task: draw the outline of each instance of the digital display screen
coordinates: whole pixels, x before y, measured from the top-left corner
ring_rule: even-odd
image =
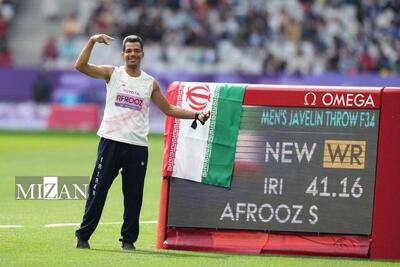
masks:
[[[379,110],[373,109],[305,108],[256,106],[243,106],[239,135],[237,144],[231,188],[227,189],[193,182],[171,177],[170,183],[167,226],[172,227],[190,227],[224,229],[308,232],[369,235],[371,233],[379,116]]]

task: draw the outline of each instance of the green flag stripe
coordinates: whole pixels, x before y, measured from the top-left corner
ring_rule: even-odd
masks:
[[[210,134],[208,141],[207,147],[211,148],[209,157],[205,164],[208,164],[207,172],[203,172],[202,182],[208,184],[230,187],[232,173],[236,148],[236,144],[239,130],[240,120],[240,116],[242,108],[242,104],[245,87],[244,85],[230,85],[226,84],[218,87],[219,93],[218,101],[215,119],[215,126],[213,125],[214,122],[210,121]]]

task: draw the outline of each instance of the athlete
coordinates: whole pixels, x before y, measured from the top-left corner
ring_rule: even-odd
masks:
[[[142,204],[143,190],[148,158],[149,106],[150,100],[166,115],[182,119],[191,119],[198,120],[204,124],[208,119],[211,112],[204,112],[198,113],[175,106],[170,104],[162,93],[158,82],[151,76],[141,69],[141,62],[144,56],[143,41],[139,36],[131,35],[124,38],[122,45],[123,66],[99,65],[90,64],[89,59],[95,43],[108,44],[115,39],[105,34],[98,34],[90,37],[75,63],[75,69],[91,77],[106,80],[106,100],[103,118],[99,129],[97,133],[100,138],[96,163],[89,186],[88,197],[82,222],[79,229],[75,233],[77,239],[76,248],[90,249],[88,241],[98,225],[108,192],[113,181],[121,170],[124,201],[123,223],[121,229],[121,246],[123,250],[130,251],[136,250],[134,244],[139,234],[139,217]]]

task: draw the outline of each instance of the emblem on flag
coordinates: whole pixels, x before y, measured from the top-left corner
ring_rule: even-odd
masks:
[[[201,111],[205,109],[210,102],[211,100],[211,95],[210,88],[206,85],[196,85],[192,87],[190,87],[187,91],[186,96],[186,100],[191,108],[196,111]]]

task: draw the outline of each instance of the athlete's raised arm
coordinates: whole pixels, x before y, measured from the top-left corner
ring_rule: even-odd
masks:
[[[106,80],[107,83],[111,76],[114,67],[109,65],[98,65],[90,64],[89,61],[90,56],[95,43],[103,43],[108,45],[111,41],[115,39],[105,34],[97,34],[92,36],[91,36],[85,46],[82,50],[80,54],[75,63],[75,69],[91,77]]]

